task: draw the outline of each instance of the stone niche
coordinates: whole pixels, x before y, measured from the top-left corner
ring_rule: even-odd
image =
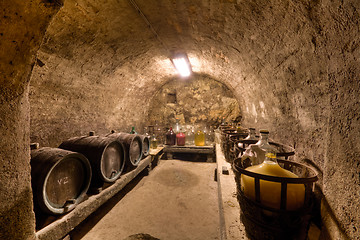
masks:
[[[242,118],[241,109],[236,98],[234,97],[233,93],[227,86],[220,82],[207,76],[201,75],[196,75],[187,79],[177,78],[171,79],[161,87],[151,100],[147,120],[150,125],[161,125],[165,127],[173,126],[178,118],[180,125],[209,126],[218,126],[223,120],[227,122],[240,122]]]

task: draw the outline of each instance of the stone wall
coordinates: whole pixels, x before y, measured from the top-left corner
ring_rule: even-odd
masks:
[[[0,128],[1,136],[0,149],[0,239],[26,240],[35,238],[35,220],[32,203],[32,193],[30,181],[30,160],[29,139],[30,135],[28,89],[31,71],[35,61],[35,54],[39,48],[46,29],[52,17],[59,9],[62,1],[27,1],[15,0],[13,1],[1,1],[0,6],[2,10],[0,26]]]
[[[169,127],[175,125],[177,118],[181,125],[216,127],[220,125],[222,121],[229,122],[241,122],[241,109],[236,99],[230,89],[223,84],[208,77],[194,74],[195,75],[188,79],[178,78],[173,79],[163,85],[150,101],[147,121],[149,125],[160,125]]]
[[[262,5],[262,11],[252,12],[240,27],[250,26],[253,30],[243,38],[254,40],[243,42],[242,49],[249,51],[259,49],[251,54],[243,54],[249,58],[247,62],[253,65],[254,72],[249,79],[255,87],[248,89],[248,103],[244,108],[244,124],[269,129],[272,133],[272,137],[278,141],[292,145],[297,150],[296,158],[299,162],[304,158],[319,170],[320,174],[317,186],[318,196],[322,196],[323,239],[356,239],[360,236],[358,225],[360,220],[359,207],[355,205],[359,200],[360,181],[359,152],[359,143],[352,132],[358,132],[360,127],[359,108],[359,68],[354,66],[359,64],[360,51],[358,34],[359,12],[359,4],[355,1],[342,4],[336,1],[329,2],[325,1],[319,2],[314,1],[308,4],[283,3]],[[242,4],[243,11],[250,11],[250,7],[260,10],[260,4],[249,6]]]

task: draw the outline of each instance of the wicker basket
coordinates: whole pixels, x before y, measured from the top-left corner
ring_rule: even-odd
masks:
[[[234,128],[230,126],[220,126],[219,128],[221,135],[221,148],[224,153],[225,153],[226,148],[227,144],[227,132],[231,132],[235,131],[235,128]]]
[[[243,131],[238,131],[234,128],[226,128],[221,130],[221,134],[222,148],[225,158],[226,161],[232,163],[234,159],[233,148],[234,150],[233,139],[239,139],[237,140],[244,139],[248,134],[247,130],[244,129]]]
[[[231,163],[237,158],[241,156],[249,145],[254,144],[258,142],[258,140],[250,140],[240,139],[233,136],[231,136],[230,139],[231,142],[233,147],[228,150],[229,151],[228,156],[230,160]],[[282,159],[289,160],[289,157],[293,156],[295,153],[295,149],[290,146],[285,145],[278,143],[270,141],[269,144],[274,147],[277,151],[276,156]]]
[[[233,168],[235,175],[235,179],[237,186],[237,198],[239,202],[241,211],[240,216],[242,221],[245,226],[246,232],[249,238],[256,240],[302,240],[306,239],[313,202],[313,192],[314,184],[318,179],[316,170],[302,164],[281,159],[277,159],[280,166],[296,174],[300,178],[287,178],[270,176],[247,171],[244,169],[252,164],[250,163],[246,166],[238,157],[233,163]],[[281,183],[281,205],[280,209],[276,209],[265,206],[260,202],[260,180],[264,180]],[[286,189],[289,183],[294,184],[305,184],[305,199],[303,207],[295,211],[285,210],[287,198]],[[255,190],[256,200],[249,199],[242,191],[240,178],[241,174],[246,175],[255,179]]]

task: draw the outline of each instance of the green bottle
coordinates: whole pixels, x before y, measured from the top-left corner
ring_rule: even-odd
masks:
[[[135,132],[135,128],[136,127],[132,126],[132,131],[131,129],[130,134],[137,134],[136,130]]]

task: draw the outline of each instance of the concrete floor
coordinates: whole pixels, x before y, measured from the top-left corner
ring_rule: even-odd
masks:
[[[193,162],[174,160],[163,160],[151,171],[149,176],[139,176],[117,195],[101,207],[70,234],[72,240],[112,240],[116,239],[121,240],[126,239],[130,236],[138,234],[148,234],[156,239],[167,240],[205,240],[219,239],[219,222],[218,193],[217,184],[214,180],[215,163]],[[138,239],[151,239],[143,236]]]
[[[211,240],[215,239],[228,240],[249,240],[239,216],[240,210],[236,197],[236,186],[230,164],[225,159],[218,143],[216,149],[216,155],[217,163],[194,162],[175,160],[161,160],[158,165],[151,171],[149,177],[141,173],[123,189],[91,215],[70,234],[71,240],[172,240]],[[311,223],[307,240],[319,240],[320,231],[315,225]],[[217,182],[214,181],[214,170],[226,168],[229,172],[217,171]]]

